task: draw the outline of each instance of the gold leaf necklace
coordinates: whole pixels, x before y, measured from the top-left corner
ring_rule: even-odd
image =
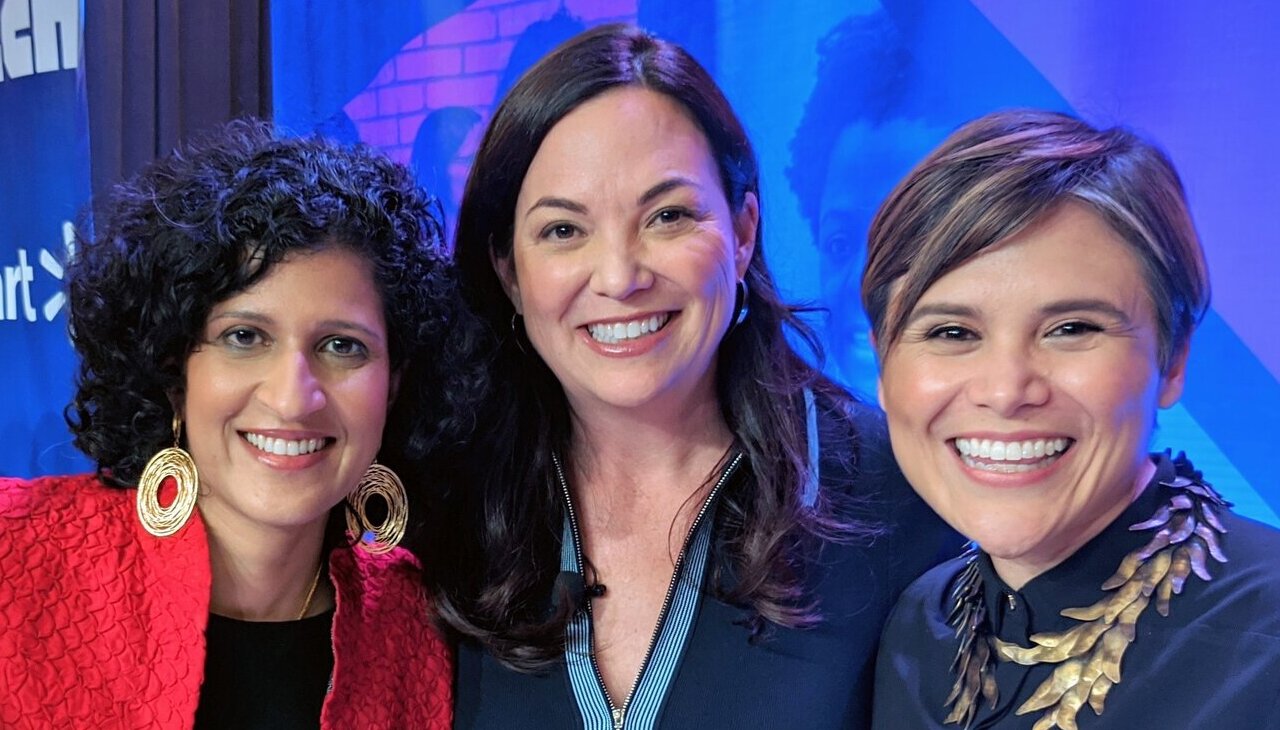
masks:
[[[1060,615],[1081,622],[1064,631],[1033,634],[1029,648],[994,637],[987,619],[977,549],[973,549],[952,593],[954,604],[947,621],[961,641],[951,668],[956,678],[945,704],[951,710],[944,723],[970,726],[977,710],[979,694],[994,709],[999,697],[994,674],[996,658],[1028,666],[1044,663],[1057,664],[1052,673],[1014,713],[1018,715],[1045,710],[1032,730],[1074,729],[1076,714],[1087,702],[1097,716],[1102,714],[1109,691],[1121,681],[1120,667],[1123,655],[1136,636],[1136,623],[1155,596],[1157,613],[1168,617],[1171,596],[1180,594],[1191,572],[1208,582],[1207,556],[1222,564],[1227,560],[1219,545],[1219,536],[1226,532],[1216,511],[1229,506],[1183,456],[1178,454],[1174,478],[1159,483],[1175,492],[1149,519],[1131,526],[1129,530],[1155,530],[1155,534],[1144,546],[1129,553],[1112,576],[1101,585],[1107,595],[1089,607],[1064,609]]]

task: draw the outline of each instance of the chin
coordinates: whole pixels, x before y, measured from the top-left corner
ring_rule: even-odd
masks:
[[[986,553],[992,557],[1004,560],[1015,561],[1031,554],[1044,543],[1044,534],[1027,532],[1025,523],[1019,525],[1020,529],[1010,526],[990,525],[970,531],[959,530],[967,537],[975,542]]]

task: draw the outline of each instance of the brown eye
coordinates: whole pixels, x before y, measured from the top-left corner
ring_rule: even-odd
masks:
[[[539,235],[540,238],[549,240],[566,241],[572,239],[580,231],[577,227],[569,223],[560,222],[552,224],[544,228]]]
[[[1082,321],[1072,321],[1058,325],[1050,331],[1049,336],[1070,337],[1083,335],[1102,331],[1102,327],[1090,322]]]
[[[343,337],[334,337],[327,340],[324,344],[322,349],[327,352],[340,357],[347,358],[354,358],[363,357],[368,354],[368,348],[361,342],[353,338]]]
[[[977,339],[976,333],[969,329],[958,325],[944,325],[930,330],[927,335],[927,339],[954,340],[970,340]]]
[[[663,224],[670,224],[675,223],[688,216],[687,211],[675,208],[668,208],[660,211],[656,214],[654,219],[656,223]]]
[[[263,340],[262,334],[255,329],[247,327],[235,327],[223,333],[219,339],[224,343],[234,348],[241,349],[248,349],[260,344]]]

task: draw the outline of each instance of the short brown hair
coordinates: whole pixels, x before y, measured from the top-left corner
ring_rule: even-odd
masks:
[[[1066,114],[1035,110],[1011,110],[986,115],[961,127],[923,160],[896,186],[878,210],[869,230],[867,262],[862,281],[862,302],[873,329],[881,358],[901,335],[908,315],[928,288],[945,274],[1025,229],[1064,201],[1086,204],[1128,243],[1141,264],[1149,295],[1156,310],[1162,370],[1185,344],[1208,306],[1210,288],[1204,255],[1189,212],[1182,183],[1167,155],[1124,128],[1099,129]]]

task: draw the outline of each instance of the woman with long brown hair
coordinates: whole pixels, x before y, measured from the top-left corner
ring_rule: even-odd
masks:
[[[883,616],[903,585],[958,543],[907,489],[886,451],[880,418],[807,365],[788,341],[787,332],[812,343],[812,332],[780,298],[765,262],[758,166],[742,126],[706,71],[681,49],[630,26],[606,26],[582,33],[543,59],[520,80],[497,110],[478,152],[461,209],[456,246],[461,278],[473,309],[500,338],[493,368],[496,393],[479,429],[472,482],[457,489],[437,541],[453,558],[433,560],[443,614],[459,636],[456,724],[460,727],[858,727],[867,724],[872,659]]]

